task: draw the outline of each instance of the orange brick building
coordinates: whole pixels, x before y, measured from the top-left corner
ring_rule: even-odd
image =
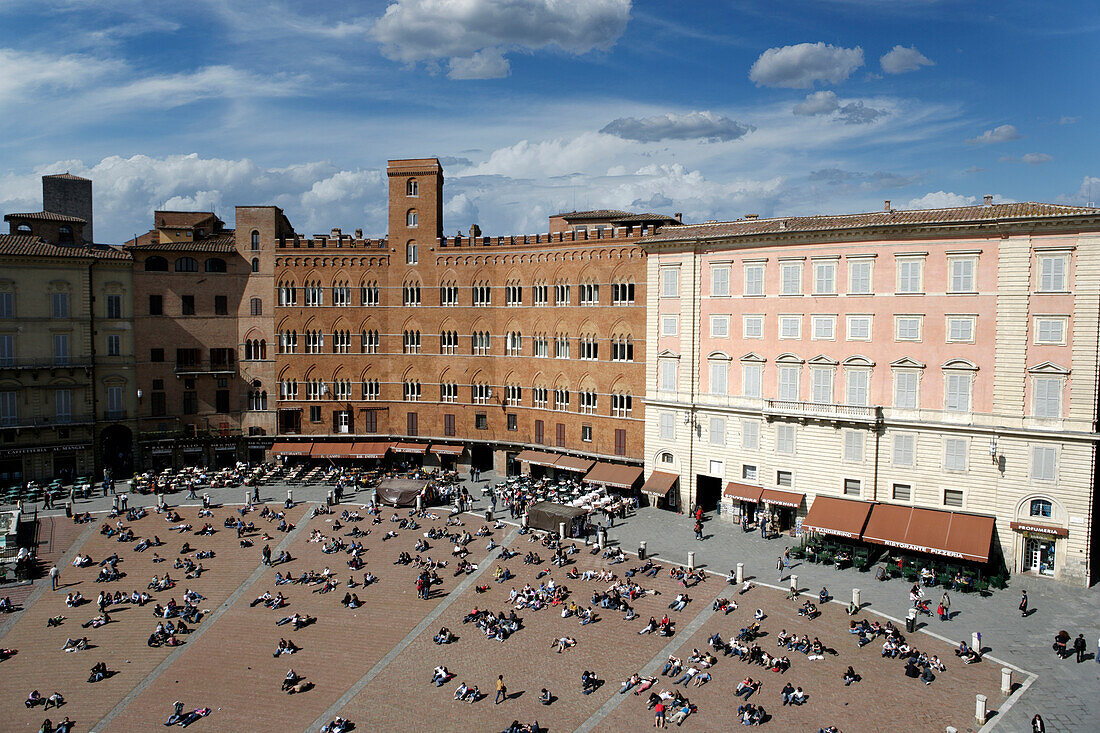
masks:
[[[388,238],[374,241],[333,231],[310,239],[289,236],[274,242],[274,334],[268,353],[274,354],[279,436],[309,438],[312,443],[349,445],[356,439],[398,440],[409,453],[442,443],[460,455],[458,464],[515,472],[517,454],[546,447],[564,460],[558,467],[581,469],[597,458],[640,465],[643,456],[646,257],[637,240],[674,220],[666,216],[615,211],[577,212],[552,217],[548,234],[484,238],[475,224],[469,236],[443,237],[442,213],[443,170],[437,159],[390,160]],[[533,457],[549,466],[555,458]]]

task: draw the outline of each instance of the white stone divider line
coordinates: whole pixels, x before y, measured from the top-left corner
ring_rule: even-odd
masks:
[[[17,613],[11,613],[7,619],[0,626],[0,640],[6,635],[22,616],[40,597],[51,588],[50,579],[48,575],[39,580],[37,586],[28,596],[22,605],[22,610]],[[61,572],[65,568],[71,568],[70,564],[75,554],[81,550],[86,542],[92,537],[96,528],[95,523],[90,522],[69,548],[55,563]]]
[[[721,586],[718,595],[708,598],[706,607],[686,625],[678,629],[671,640],[638,671],[643,676],[656,675],[658,671],[676,649],[684,645],[716,613],[713,609],[713,602],[727,590],[726,586]],[[588,719],[577,728],[575,733],[589,733],[621,704],[627,699],[627,695],[621,694],[615,689],[612,696],[601,705]]]
[[[400,654],[431,625],[492,565],[490,553],[475,572],[466,576],[448,595],[447,599],[440,603],[361,678],[353,684],[307,728],[307,732],[318,730],[332,719],[345,707]],[[512,530],[494,550],[507,548],[518,535],[518,530]]]
[[[165,671],[181,656],[194,646],[196,641],[255,584],[270,567],[260,564],[217,609],[204,618],[200,624],[189,634],[187,643],[175,649],[124,697],[99,721],[89,729],[91,733],[104,730],[120,714],[157,678]],[[313,507],[308,509],[295,527],[283,539],[273,551],[273,555],[287,548],[292,543],[308,524]]]

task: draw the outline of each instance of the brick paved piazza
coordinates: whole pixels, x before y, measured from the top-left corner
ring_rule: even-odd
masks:
[[[878,641],[858,650],[842,605],[829,603],[818,620],[805,621],[783,592],[761,585],[740,596],[717,575],[687,590],[692,600],[682,612],[669,611],[668,604],[683,588],[669,576],[666,562],[657,578],[633,578],[653,593],[633,603],[640,618],[626,622],[621,612],[597,609],[599,620],[583,627],[554,608],[518,611],[523,626],[502,643],[461,620],[473,608],[508,611],[510,589],[538,583],[552,553],[509,526],[493,530],[491,539],[520,553],[502,562],[499,549],[488,552],[489,537],[475,537],[468,547],[481,572],[454,577],[450,541],[434,541],[424,554],[450,562],[428,601],[415,597],[415,568],[393,563],[432,527],[444,527],[444,518],[422,520],[420,530],[397,530],[397,537],[384,541],[392,509],[378,526],[367,520],[332,531],[332,515],[311,516],[314,504],[301,503],[287,513],[298,529],[283,533],[253,512],[246,517],[258,523],[251,548],[241,549],[235,532],[222,526],[235,507],[216,508],[212,520],[198,517],[198,507],[180,507],[181,519],[197,528],[211,520],[217,533],[205,536],[170,531],[164,517],[152,514],[131,524],[137,537],[159,536],[166,544],[141,553],[98,532],[103,514],[80,532],[54,533],[70,538],[58,592],[30,593],[25,612],[8,617],[0,643],[19,652],[1,665],[2,730],[36,730],[43,718],[76,720],[75,730],[147,730],[164,722],[177,698],[189,709],[209,706],[213,713],[194,727],[207,730],[262,729],[313,730],[336,714],[351,718],[359,730],[423,728],[453,731],[501,731],[514,719],[539,722],[547,730],[639,731],[653,726],[645,695],[618,694],[620,682],[636,671],[660,677],[652,690],[679,689],[699,709],[681,727],[709,731],[730,726],[739,701],[731,692],[745,675],[764,682],[751,701],[766,708],[769,729],[810,731],[831,724],[848,733],[883,730],[895,719],[908,730],[974,730],[974,694],[987,694],[992,711],[1002,704],[999,663],[958,664],[946,642],[918,632],[909,639],[917,649],[942,657],[948,666],[930,686],[904,676],[902,662],[882,658]],[[153,604],[181,598],[188,587],[207,597],[199,606],[208,614],[178,648],[150,648],[145,642],[156,624],[152,604],[111,608],[112,623],[95,630],[79,626],[95,615],[94,598],[101,589],[133,591],[170,566],[184,544],[216,553],[199,579],[182,580],[182,571],[168,570],[180,581],[174,589],[154,594]],[[726,638],[750,622],[757,607],[766,614],[760,646],[772,653],[780,629],[815,636],[838,653],[817,661],[790,651],[791,667],[784,675],[719,654],[708,685],[677,688],[658,672],[670,653],[686,659],[716,631]],[[326,554],[310,534],[343,535],[354,526],[373,530],[363,541],[367,568],[380,578],[376,585],[352,588],[366,604],[355,610],[341,605],[349,572],[345,553]],[[566,578],[567,570],[607,570],[608,562],[581,549],[567,568],[549,573],[582,606],[609,583]],[[342,586],[328,594],[313,593],[314,586],[274,584],[275,572],[319,571],[329,566]],[[63,693],[67,702],[59,711],[28,710],[22,703],[30,689]],[[671,638],[636,633],[650,616],[674,618],[677,631]],[[99,560],[118,551],[124,579],[96,584]],[[279,691],[281,680],[290,666],[315,687],[293,697]],[[478,685],[490,696],[472,705],[451,700],[459,681]],[[262,545],[291,552],[293,561],[271,569],[258,563]],[[801,707],[781,706],[780,691],[787,682],[803,688],[810,700]],[[285,593],[286,609],[272,610],[249,603],[264,591]],[[317,616],[317,623],[295,631],[274,621],[295,612]],[[580,675],[589,669],[607,683],[590,696],[580,694]],[[427,683],[436,664],[445,664],[457,679],[439,688]],[[65,638],[87,635],[94,648],[72,654],[61,651]],[[86,681],[90,667],[99,660],[118,673],[93,685]],[[728,615],[712,613],[711,601],[733,596],[741,607]],[[302,649],[293,656],[272,657],[279,638],[290,638]],[[494,680],[504,673],[510,699],[494,706]],[[431,640],[440,626],[450,627],[460,638],[441,647]],[[79,591],[94,603],[66,609],[65,594]],[[550,646],[560,636],[575,637],[577,645],[559,655]],[[473,515],[463,515],[464,526],[449,530],[475,532],[484,523]],[[92,556],[94,567],[75,568],[68,562],[76,552]],[[517,577],[504,583],[492,582],[496,566],[505,566]],[[850,663],[863,679],[847,688],[841,677]],[[639,562],[632,557],[609,568],[620,576]],[[545,707],[536,698],[544,686],[557,698]],[[525,566],[522,556],[533,549],[544,562]],[[47,617],[65,615],[60,627],[47,628]],[[154,564],[154,552],[170,561]]]

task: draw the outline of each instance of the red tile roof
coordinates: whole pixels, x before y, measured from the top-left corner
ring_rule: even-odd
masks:
[[[195,241],[166,242],[160,243],[147,242],[135,244],[128,242],[125,246],[127,250],[171,252],[206,252],[231,253],[236,251],[234,233],[230,233]]]
[[[94,259],[128,260],[132,257],[122,249],[106,245],[64,246],[49,243],[38,237],[22,235],[0,235],[0,256],[45,257],[60,257]]]
[[[63,174],[58,174],[44,175],[43,178],[59,179],[72,180],[85,181],[89,181],[90,179],[79,177],[67,172]]]
[[[85,219],[53,212],[40,211],[42,212],[14,213],[6,214],[3,220],[8,221],[15,219],[25,219],[47,221],[65,222],[85,224],[87,223]]]
[[[658,234],[642,239],[641,244],[656,244],[697,239],[706,240],[773,235],[793,232],[808,233],[820,233],[843,230],[922,226],[1005,223],[1086,216],[1100,216],[1100,208],[1031,202],[1022,202],[937,209],[899,210],[841,215],[778,217],[766,219],[754,219],[665,227]]]

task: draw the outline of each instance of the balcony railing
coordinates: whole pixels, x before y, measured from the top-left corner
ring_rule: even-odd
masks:
[[[764,414],[769,415],[799,417],[844,421],[875,422],[877,407],[856,405],[823,403],[770,399],[764,399]]]
[[[28,428],[59,427],[69,427],[93,423],[94,415],[89,413],[56,416],[20,416],[14,417],[6,416],[0,417],[0,428],[6,429],[13,428],[23,429]]]
[[[93,366],[90,357],[82,357],[34,357],[20,358],[0,357],[0,370],[18,370],[22,369],[87,368]]]
[[[236,373],[236,365],[234,362],[212,361],[207,360],[191,363],[176,363],[174,368],[175,374],[232,374]]]

